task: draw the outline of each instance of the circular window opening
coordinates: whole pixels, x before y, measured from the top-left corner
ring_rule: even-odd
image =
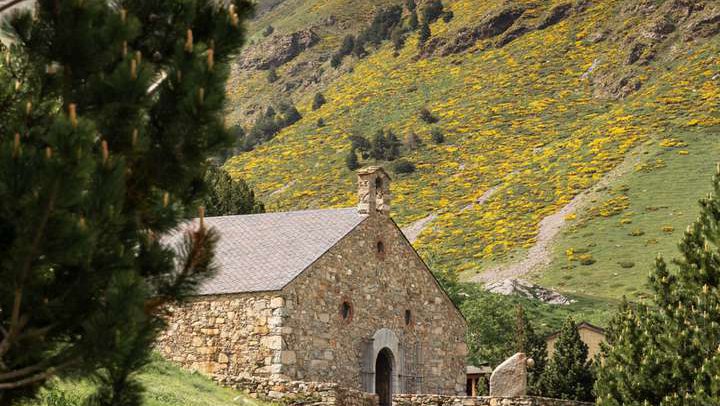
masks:
[[[342,303],[340,310],[340,314],[343,320],[346,321],[350,321],[352,317],[353,312],[352,305],[347,301],[346,301]]]
[[[411,310],[405,310],[405,315],[404,319],[405,321],[405,325],[408,326],[412,323],[412,315]]]
[[[383,242],[382,241],[378,241],[376,245],[377,249],[377,253],[380,254],[384,254],[385,251]]]

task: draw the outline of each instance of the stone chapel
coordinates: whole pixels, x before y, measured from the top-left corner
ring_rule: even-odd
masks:
[[[390,178],[381,167],[369,167],[358,172],[358,207],[206,218],[206,224],[216,229],[221,237],[215,254],[220,270],[216,276],[202,286],[197,296],[181,306],[172,308],[166,331],[160,336],[157,348],[165,357],[186,367],[221,376],[271,377],[293,380],[337,383],[353,389],[379,394],[380,404],[389,404],[392,394],[410,393],[461,394],[465,393],[466,327],[465,320],[390,216]]]

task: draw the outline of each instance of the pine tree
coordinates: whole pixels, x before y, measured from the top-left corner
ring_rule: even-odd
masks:
[[[525,353],[527,357],[533,359],[535,365],[528,370],[528,393],[532,395],[541,396],[542,392],[540,384],[540,378],[544,372],[547,361],[547,346],[544,338],[536,334],[534,329],[527,316],[522,305],[518,304],[516,307],[516,327],[515,331],[516,345],[516,351]]]
[[[429,24],[427,20],[424,20],[421,25],[419,34],[418,45],[420,47],[424,45],[427,40],[431,37],[431,32]]]
[[[431,137],[432,141],[436,144],[440,144],[444,142],[445,138],[442,132],[439,128],[436,127],[431,130]]]
[[[588,347],[581,339],[575,323],[572,317],[568,317],[562,327],[554,348],[553,356],[549,360],[541,377],[540,387],[543,395],[548,397],[562,399],[570,399],[584,401],[593,401],[593,376],[588,358]]]
[[[654,294],[652,303],[645,309],[630,311],[623,308],[610,329],[608,347],[604,350],[608,361],[600,368],[596,387],[600,404],[608,405],[652,403],[664,406],[713,404],[703,402],[708,399],[717,399],[720,387],[718,369],[720,341],[720,231],[720,165],[713,179],[713,193],[700,200],[700,214],[695,222],[686,230],[679,246],[681,257],[673,262],[676,270],[672,273],[663,259],[659,257],[650,278],[650,287]],[[618,382],[617,376],[627,376],[627,382]]]
[[[408,22],[408,26],[410,30],[414,30],[418,28],[419,23],[417,14],[416,10],[411,10]]]
[[[211,165],[207,170],[205,177],[205,182],[208,188],[208,191],[204,198],[203,204],[208,216],[218,216],[248,214],[261,213],[265,211],[263,204],[255,198],[254,192],[242,179],[234,180],[224,169]]]
[[[599,405],[642,405],[648,402],[652,405],[660,405],[663,397],[673,385],[672,372],[666,368],[662,359],[664,355],[659,352],[657,338],[659,337],[658,322],[650,307],[641,304],[633,305],[624,300],[611,320],[606,331],[606,343],[602,344],[601,356],[604,362],[597,370],[596,392]],[[654,355],[648,358],[649,353]]]
[[[0,310],[0,404],[11,404],[20,396],[32,396],[51,376],[91,377],[99,386],[89,405],[138,405],[142,388],[132,374],[148,360],[154,338],[162,325],[162,305],[190,295],[214,271],[213,250],[218,236],[199,221],[171,244],[165,237],[183,221],[197,216],[207,158],[218,154],[233,141],[223,126],[223,104],[230,59],[240,50],[244,31],[242,22],[251,12],[251,2],[240,0],[222,6],[210,0],[156,2],[88,0],[82,1],[36,1],[34,10],[14,13],[2,28],[16,43],[0,57],[0,77],[10,76],[10,82],[0,81],[0,110],[3,116],[0,132]],[[16,76],[8,61],[21,67],[24,76]]]
[[[275,67],[273,67],[269,69],[267,77],[268,83],[272,83],[276,82],[279,78]]]
[[[359,168],[360,166],[356,153],[354,148],[351,148],[351,149],[346,157],[346,165],[349,170],[353,171]]]
[[[349,55],[353,50],[355,43],[355,37],[351,34],[347,34],[343,39],[343,41],[340,49],[337,53],[341,56]]]
[[[318,92],[314,95],[312,107],[313,110],[317,110],[323,106],[326,102],[326,100],[321,92]]]
[[[391,39],[395,51],[399,51],[403,48],[405,40],[404,34],[402,29],[398,24],[392,31],[390,39]]]
[[[330,62],[331,67],[336,68],[340,66],[342,62],[342,55],[338,54],[340,53],[336,53],[332,55]]]
[[[385,152],[384,159],[388,161],[392,161],[400,157],[400,148],[402,144],[396,135],[392,130],[387,130],[385,138]]]
[[[374,138],[371,143],[370,154],[371,157],[376,160],[384,160],[386,155],[386,139],[383,130],[378,130]]]

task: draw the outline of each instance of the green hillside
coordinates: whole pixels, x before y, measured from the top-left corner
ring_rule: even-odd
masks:
[[[378,130],[390,129],[402,139],[415,132],[423,144],[402,154],[418,168],[414,173],[394,175],[392,215],[403,226],[434,215],[414,244],[421,254],[438,256],[437,267],[459,272],[464,280],[474,280],[523,259],[537,243],[549,241],[546,254],[550,264],[533,269],[532,277],[541,283],[602,302],[642,293],[644,279],[657,251],[670,255],[685,226],[694,216],[696,200],[708,189],[713,161],[718,160],[720,115],[719,8],[714,2],[695,2],[698,8],[689,15],[674,1],[562,1],[552,0],[502,1],[444,0],[445,8],[455,15],[448,23],[441,19],[431,25],[432,38],[419,48],[417,33],[411,33],[396,57],[388,40],[364,59],[348,58],[335,70],[326,59],[339,44],[344,32],[356,32],[371,19],[367,8],[383,2],[350,2],[346,0],[286,1],[260,16],[252,28],[256,32],[271,24],[279,31],[317,25],[332,15],[355,23],[318,31],[321,42],[298,57],[321,61],[322,78],[311,86],[283,92],[278,84],[267,84],[267,71],[243,70],[228,89],[234,110],[229,115],[237,123],[252,99],[258,107],[282,98],[296,101],[303,118],[275,136],[271,141],[227,161],[228,171],[252,183],[270,211],[354,205],[355,201],[355,174],[344,166],[353,134],[371,139]],[[558,223],[559,234],[539,237],[541,222],[550,215],[567,212]],[[278,68],[281,84],[303,71],[295,60]],[[316,111],[310,109],[314,92],[322,91],[328,102]],[[482,34],[493,31],[511,13],[516,19],[509,28],[496,35]],[[440,122],[429,125],[420,118],[421,108],[427,108]],[[430,136],[432,129],[442,130],[446,142],[435,145]],[[592,195],[580,202],[575,198],[590,190]],[[472,32],[480,34],[478,40],[466,40]]]
[[[149,406],[175,406],[179,405],[194,406],[204,406],[208,405],[227,406],[235,405],[248,406],[263,406],[265,403],[249,398],[241,392],[218,386],[208,378],[196,373],[191,373],[157,357],[153,362],[140,371],[139,379],[146,389],[144,396],[145,404]],[[36,401],[23,403],[19,406],[73,406],[82,404],[85,399],[93,393],[93,385],[86,381],[77,382],[73,381],[56,381],[47,389],[43,389]]]

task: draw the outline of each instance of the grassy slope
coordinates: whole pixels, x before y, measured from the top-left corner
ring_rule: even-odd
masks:
[[[218,386],[209,379],[199,374],[182,370],[170,363],[157,358],[154,362],[144,368],[139,377],[146,390],[144,397],[147,406],[204,406],[208,405],[227,406],[233,405],[256,406],[261,406],[265,404],[247,397],[240,392]],[[20,406],[66,406],[82,404],[83,400],[93,392],[92,384],[84,382],[57,382],[48,390],[43,390],[38,401],[25,403]]]
[[[674,63],[645,66],[643,89],[624,101],[611,102],[593,98],[590,83],[582,76],[597,58],[602,65],[618,63],[624,56],[619,44],[586,40],[603,23],[617,17],[620,0],[605,0],[549,29],[533,32],[499,50],[481,42],[465,54],[416,61],[416,39],[412,36],[398,58],[393,58],[388,44],[330,84],[324,92],[329,103],[313,113],[309,108],[311,93],[299,103],[304,119],[280,133],[272,142],[228,162],[232,173],[250,180],[267,201],[270,210],[349,206],[355,203],[354,175],[344,167],[344,158],[349,148],[347,139],[352,133],[370,136],[380,128],[392,128],[402,136],[413,130],[425,140],[425,146],[407,156],[418,165],[418,172],[409,176],[394,176],[393,215],[400,224],[408,224],[433,212],[440,215],[415,244],[423,255],[433,253],[443,259],[439,266],[463,272],[475,272],[520,253],[533,244],[539,221],[594,184],[623,159],[628,151],[646,142],[653,145],[668,137],[689,137],[689,156],[670,156],[691,165],[676,165],[667,157],[667,169],[629,174],[631,210],[637,213],[632,223],[617,230],[597,220],[590,221],[582,232],[562,237],[550,272],[540,280],[604,305],[641,284],[656,247],[642,247],[632,242],[656,234],[657,224],[671,221],[639,213],[645,204],[640,192],[670,180],[693,178],[705,186],[710,177],[697,174],[706,168],[698,153],[716,145],[713,135],[720,120],[718,109],[720,91],[717,79],[719,40],[687,45],[689,51]],[[433,35],[452,37],[458,29],[475,21],[501,1],[491,0],[479,7],[473,0],[448,0],[444,3],[457,17],[448,24],[440,21],[432,26]],[[598,262],[590,267],[573,268],[575,275],[564,269],[566,247],[586,245],[582,238],[602,241],[592,252]],[[416,112],[425,105],[442,120],[438,125],[445,131],[447,142],[437,147],[428,140],[431,127],[420,121]],[[666,186],[664,191],[675,200],[666,205],[690,214],[698,193],[670,193]],[[494,185],[501,187],[485,204],[462,210]],[[617,261],[632,257],[638,263],[618,276]],[[658,247],[670,247],[681,233],[658,237]],[[627,228],[645,227],[646,237],[623,236]],[[535,14],[540,15],[555,2],[538,1]],[[677,231],[688,218],[674,217],[671,222]],[[319,130],[314,124],[321,116],[327,125]],[[615,245],[627,246],[627,250],[617,251]]]
[[[672,133],[674,139],[683,143],[673,147],[664,147],[654,142],[647,147],[644,160],[636,167],[634,172],[616,180],[607,192],[598,199],[597,206],[601,205],[609,199],[625,196],[627,207],[612,215],[602,215],[591,208],[580,213],[558,240],[555,249],[554,260],[549,269],[537,277],[542,284],[576,292],[606,297],[615,297],[623,293],[634,299],[643,294],[645,278],[652,267],[654,257],[658,254],[670,259],[677,254],[676,246],[686,226],[694,220],[699,210],[697,200],[710,190],[710,176],[720,156],[719,127],[706,132],[702,131]],[[592,256],[597,262],[588,266],[580,265],[577,257],[584,254]],[[569,252],[579,250],[587,253]]]

